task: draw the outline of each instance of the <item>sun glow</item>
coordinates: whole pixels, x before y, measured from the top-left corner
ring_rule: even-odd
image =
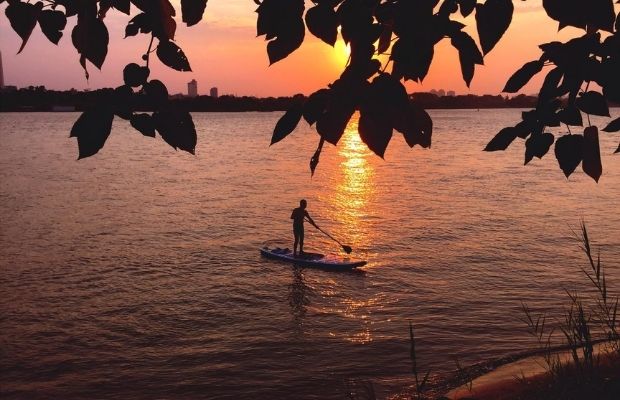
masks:
[[[338,61],[338,64],[343,66],[348,63],[351,52],[350,45],[345,43],[343,40],[339,39],[336,43],[334,47],[334,53]]]

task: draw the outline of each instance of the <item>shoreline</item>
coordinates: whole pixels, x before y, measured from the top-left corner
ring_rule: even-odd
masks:
[[[429,380],[428,387],[423,393],[422,398],[457,400],[463,398],[479,399],[474,395],[487,393],[491,390],[503,393],[504,389],[508,390],[521,383],[515,378],[522,376],[519,372],[523,371],[527,380],[545,377],[548,372],[544,363],[543,355],[548,351],[544,349],[533,349],[514,352],[501,357],[483,361],[464,367],[460,370],[455,370],[436,380]],[[569,351],[572,347],[568,345],[559,345],[549,349],[552,354],[564,354],[561,360],[570,362]],[[415,393],[415,386],[409,384],[404,387],[402,391],[390,398],[395,400],[410,399],[412,393]],[[596,354],[605,354],[601,349],[610,339],[597,339],[592,342],[597,349]],[[467,390],[468,382],[472,382],[472,391]]]

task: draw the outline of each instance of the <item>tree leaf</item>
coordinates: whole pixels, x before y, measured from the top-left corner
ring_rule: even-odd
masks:
[[[330,89],[320,89],[310,95],[304,104],[303,109],[303,116],[309,125],[313,125],[325,111],[327,108],[330,96]]]
[[[458,5],[459,3],[460,12],[463,17],[467,17],[468,16],[474,11],[476,4],[476,0],[457,0]]]
[[[144,67],[134,63],[129,63],[131,64],[126,65],[123,71],[123,78],[126,85],[133,87],[137,87],[141,86],[145,84],[150,73],[149,67]]]
[[[325,139],[321,138],[315,152],[311,158],[310,163],[311,175],[312,177],[314,173],[317,166],[319,162],[320,156],[325,140]]]
[[[23,50],[37,22],[38,17],[43,7],[43,3],[39,2],[32,4],[19,1],[11,1],[5,10],[5,14],[8,19],[13,30],[19,35],[22,40],[22,43],[18,51],[18,55]]]
[[[196,24],[202,20],[205,8],[207,4],[207,0],[181,0],[182,19],[188,26],[192,26]]]
[[[583,122],[581,114],[579,110],[574,106],[569,105],[561,110],[556,114],[561,122],[573,126],[583,126]]]
[[[532,61],[525,64],[511,76],[504,87],[503,92],[514,93],[518,92],[522,87],[530,81],[532,77],[541,71],[544,64],[542,60],[535,60],[537,61]]]
[[[418,144],[424,148],[430,148],[431,146],[433,127],[433,122],[428,112],[414,102],[410,102],[407,109],[406,113],[404,113],[401,120],[395,125],[395,129],[402,133],[409,147],[413,147]]]
[[[432,42],[422,41],[418,43],[414,40],[399,38],[392,47],[392,51],[390,57],[394,62],[393,73],[398,76],[420,82],[425,78],[428,72],[434,56],[434,46]]]
[[[42,31],[44,34],[52,43],[57,44],[63,35],[63,31],[66,25],[67,20],[64,13],[60,11],[50,10],[42,10],[38,17],[38,21]]]
[[[334,9],[326,3],[324,4],[319,4],[311,8],[306,12],[305,19],[307,27],[312,34],[326,43],[332,46],[334,46],[336,42],[338,33],[337,29],[338,25],[338,18]]]
[[[168,97],[169,93],[165,85],[161,81],[157,80],[151,80],[144,85],[144,91],[148,101],[148,104],[155,108],[159,108],[164,105],[168,102]]]
[[[84,2],[82,2],[75,0],[55,0],[55,4],[62,5],[65,9],[65,13],[66,17],[69,17],[77,15],[80,10],[80,8],[84,6]]]
[[[496,135],[487,145],[484,150],[489,152],[502,150],[501,151],[506,150],[511,143],[518,137],[518,132],[517,128],[513,127],[506,127],[501,130]]]
[[[337,13],[341,27],[340,32],[345,43],[355,42],[360,43],[374,43],[378,38],[380,34],[380,28],[377,32],[377,27],[373,22],[373,7],[372,2],[368,2],[355,0],[345,0],[338,8]],[[375,34],[374,41],[372,38]]]
[[[139,32],[144,33],[148,33],[152,32],[152,25],[150,17],[145,13],[140,13],[130,20],[125,30],[125,37],[136,36]]]
[[[300,120],[302,116],[302,108],[301,104],[296,104],[285,113],[278,121],[274,129],[270,145],[272,145],[280,141],[294,131]]]
[[[584,132],[583,151],[583,160],[582,167],[583,171],[597,182],[602,174],[602,166],[600,152],[598,130],[596,126],[590,126],[585,128]]]
[[[564,73],[561,68],[555,68],[550,70],[545,77],[538,96],[540,102],[545,102],[559,96],[560,92],[558,88],[563,77]]]
[[[409,99],[405,88],[401,82],[395,76],[385,73],[380,73],[372,82],[363,93],[363,96],[360,107],[360,117],[358,129],[361,138],[373,152],[383,158],[388,144],[391,139],[393,128],[399,126],[404,116],[409,110]]]
[[[578,109],[588,114],[602,116],[610,116],[608,107],[607,102],[604,96],[600,93],[593,91],[590,91],[583,93],[575,100],[575,104]]]
[[[381,35],[379,39],[379,42],[377,50],[379,54],[382,54],[386,52],[389,48],[391,44],[392,34],[392,27],[388,25],[383,25],[383,29]]]
[[[517,132],[517,136],[523,139],[525,139],[531,134],[532,130],[528,122],[524,121],[520,121],[514,128],[515,128]]]
[[[79,155],[78,159],[86,158],[95,154],[103,147],[110,133],[114,116],[112,112],[108,110],[96,109],[98,110],[90,110],[83,113],[74,124],[71,131],[70,137],[76,137],[78,141]]]
[[[602,130],[606,132],[615,132],[620,131],[620,118],[616,118],[616,119],[612,121],[604,128]]]
[[[483,54],[487,54],[491,51],[501,38],[511,23],[514,7],[511,0],[486,0],[485,4],[476,4],[476,19],[477,29]]]
[[[444,0],[440,6],[439,10],[437,14],[440,15],[444,16],[449,17],[449,15],[457,12],[458,10],[458,5],[456,0]]]
[[[575,0],[543,0],[543,6],[548,16],[560,23],[560,29],[569,25],[581,28],[586,28],[587,16],[583,9],[585,7],[580,7],[579,1]]]
[[[106,14],[112,7],[122,12],[127,15],[130,15],[130,0],[99,0],[99,10],[98,14],[101,19],[105,18]],[[65,0],[65,4],[68,1],[72,0]]]
[[[130,15],[130,0],[113,0],[112,3],[113,7],[127,15]]]
[[[582,160],[583,158],[583,145],[584,139],[583,135],[573,135],[569,134],[563,136],[558,139],[555,145],[555,155],[560,167],[567,178],[572,174]]]
[[[156,53],[161,62],[169,67],[178,71],[191,71],[190,65],[186,56],[180,47],[179,47],[174,43],[170,41],[159,42]]]
[[[144,113],[139,114],[133,114],[130,120],[130,125],[140,132],[145,136],[152,137],[154,138],[156,136],[155,129],[155,125],[151,115]]]
[[[82,57],[92,63],[100,70],[107,55],[109,39],[108,31],[103,21],[94,16],[92,17],[78,17],[78,22],[72,32],[72,41],[75,48]]]
[[[382,158],[384,158],[386,148],[392,136],[393,129],[388,118],[383,114],[364,108],[360,109],[360,115],[358,127],[358,131],[361,139],[367,145],[369,149]]]
[[[549,150],[554,141],[554,136],[550,133],[544,133],[540,134],[532,135],[526,140],[525,146],[526,144],[525,161],[525,165],[529,163],[534,157],[541,159]]]
[[[613,33],[613,28],[615,16],[612,0],[589,0],[586,6],[581,0],[543,0],[543,6],[549,17],[559,22],[560,29],[566,26],[573,26],[584,29],[587,27],[591,30],[603,29]]]
[[[297,49],[303,42],[305,34],[305,27],[303,19],[304,4],[304,0],[263,0],[256,11],[258,13],[257,24],[257,36],[266,35],[266,40],[271,40],[267,46],[267,51],[270,63],[271,64],[281,60]]]
[[[559,117],[557,113],[558,110],[561,105],[561,100],[557,99],[554,99],[550,101],[542,101],[539,99],[536,109],[537,115],[539,122],[546,126],[553,127],[557,127],[561,125]]]
[[[133,99],[134,93],[131,87],[127,85],[121,85],[114,90],[112,98],[110,102],[115,115],[127,120],[130,120],[133,113]]]
[[[452,35],[451,40],[452,45],[459,51],[459,59],[463,78],[467,86],[469,87],[474,75],[475,64],[483,65],[483,57],[474,41],[466,32],[458,31]]]
[[[366,95],[362,103],[377,109],[388,117],[392,124],[405,112],[407,111],[409,100],[406,89],[399,79],[393,75],[388,73],[380,73],[372,82],[362,93]]]
[[[323,139],[332,144],[336,145],[344,132],[345,129],[355,110],[356,109],[347,105],[338,104],[334,102],[333,106],[327,109],[318,119],[316,125],[317,132],[320,134]]]
[[[153,35],[163,42],[174,40],[176,29],[176,23],[173,17],[177,14],[169,0],[156,0],[151,2],[147,2],[148,8],[144,7],[146,12],[150,19],[150,23],[152,27]]]
[[[175,149],[180,149],[195,155],[195,148],[197,141],[197,136],[193,120],[189,112],[176,110],[163,110],[154,112],[152,116],[155,128],[166,142]]]
[[[287,33],[279,35],[273,40],[268,43],[267,49],[270,65],[271,65],[285,58],[301,46],[303,42],[305,34],[305,27],[302,19],[290,21],[285,31]]]
[[[591,30],[601,29],[611,33],[614,33],[614,23],[616,19],[616,16],[614,11],[613,0],[593,0],[588,2],[588,6],[584,8],[588,14],[588,28]]]

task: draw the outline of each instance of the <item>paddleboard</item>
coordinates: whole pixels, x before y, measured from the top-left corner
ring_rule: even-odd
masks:
[[[336,255],[325,255],[317,253],[305,253],[301,255],[294,256],[290,249],[272,248],[266,246],[260,249],[261,254],[265,257],[291,263],[301,266],[337,270],[342,270],[351,269],[363,266],[367,264],[367,261],[363,260],[352,259],[348,257],[344,257]]]

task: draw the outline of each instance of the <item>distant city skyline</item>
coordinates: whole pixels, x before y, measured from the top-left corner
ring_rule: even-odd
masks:
[[[456,96],[456,92],[452,90],[447,90],[441,89],[435,90],[437,89],[431,89],[429,93],[434,94],[442,97],[445,96],[453,97]]]

